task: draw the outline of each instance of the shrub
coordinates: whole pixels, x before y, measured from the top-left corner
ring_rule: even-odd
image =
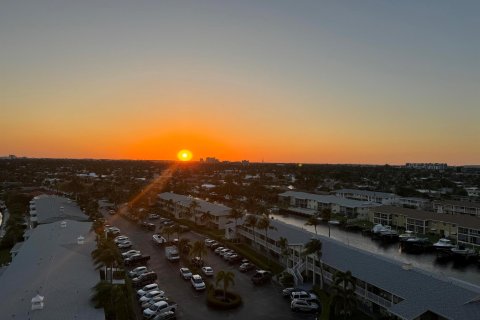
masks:
[[[208,290],[207,297],[207,305],[212,308],[222,310],[226,310],[235,308],[241,305],[242,301],[241,296],[233,292],[227,291],[226,295],[227,301],[223,301],[224,292],[220,289],[215,289],[211,288],[213,289]]]

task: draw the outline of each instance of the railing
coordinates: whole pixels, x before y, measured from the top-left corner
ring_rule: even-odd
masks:
[[[367,291],[365,296],[373,302],[384,307],[386,307],[388,308],[392,306],[392,302],[372,293]]]

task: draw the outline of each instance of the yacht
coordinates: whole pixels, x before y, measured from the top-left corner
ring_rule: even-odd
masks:
[[[419,253],[424,252],[428,250],[432,247],[432,243],[430,242],[428,238],[413,237],[408,239],[403,240],[401,244],[403,249],[407,252],[414,253]]]
[[[444,238],[442,238],[437,241],[437,242],[433,244],[434,248],[438,250],[449,250],[455,247],[456,246],[451,243],[451,240]]]
[[[463,245],[459,245],[450,249],[453,254],[455,257],[468,258],[476,256],[476,251],[473,249],[468,248]]]
[[[407,241],[407,240],[416,238],[412,230],[406,230],[405,233],[399,235],[399,238],[401,242]]]

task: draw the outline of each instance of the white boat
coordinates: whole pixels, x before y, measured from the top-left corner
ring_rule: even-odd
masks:
[[[332,225],[339,225],[340,223],[340,221],[336,220],[329,220],[328,223]]]
[[[383,226],[382,224],[378,224],[376,225],[372,228],[372,232],[375,234],[380,234],[382,232],[389,230],[391,230],[391,227],[389,226]]]
[[[433,245],[435,249],[442,250],[450,250],[450,249],[455,247],[456,246],[451,243],[451,240],[444,238],[442,238],[438,240],[439,241],[433,244]]]
[[[473,249],[468,248],[462,245],[460,245],[450,249],[454,255],[461,257],[469,257],[474,256],[476,255],[476,251]]]
[[[399,235],[400,242],[401,241],[406,241],[410,239],[414,239],[415,237],[414,232],[410,230],[406,230],[405,233]]]

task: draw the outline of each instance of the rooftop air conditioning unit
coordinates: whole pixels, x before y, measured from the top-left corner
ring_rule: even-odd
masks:
[[[66,221],[62,221],[60,224],[61,229],[62,228],[66,228],[67,226],[67,222]]]
[[[82,236],[79,236],[77,239],[77,244],[82,245],[84,244],[85,240],[86,239]]]

